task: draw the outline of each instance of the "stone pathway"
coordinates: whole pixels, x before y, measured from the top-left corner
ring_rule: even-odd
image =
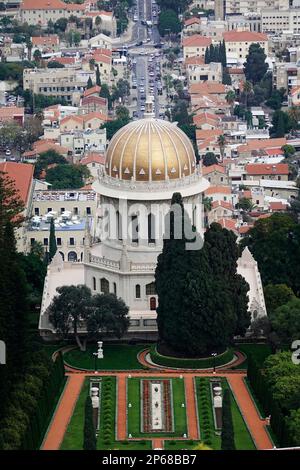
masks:
[[[186,409],[188,428],[188,438],[192,440],[198,440],[199,438],[197,418],[196,405],[195,395],[194,380],[193,376],[189,375],[184,377],[185,384],[186,404]]]
[[[265,449],[269,449],[273,448],[273,446],[265,427],[265,421],[260,418],[247,388],[244,382],[242,375],[237,375],[233,376],[227,377],[227,379],[235,396],[239,406],[241,412],[247,424],[255,443],[256,447],[260,450]]]
[[[215,377],[226,377],[231,387],[241,411],[256,445],[257,449],[271,449],[273,445],[269,437],[265,427],[265,421],[260,418],[252,400],[248,390],[243,381],[246,373],[239,371],[230,371],[226,372],[220,370],[215,373]],[[68,373],[69,378],[62,397],[41,449],[46,450],[58,450],[61,444],[84,380],[88,376],[93,376],[92,372],[83,372],[78,371]],[[199,440],[197,418],[196,403],[194,389],[194,377],[208,376],[212,377],[212,372],[180,371],[168,371],[156,370],[155,375],[169,378],[183,376],[185,382],[186,396],[186,408],[188,424],[188,438],[194,440]],[[129,372],[98,371],[99,375],[108,376],[117,376],[117,440],[123,440],[127,439],[126,417],[126,382]],[[138,377],[151,375],[155,374],[153,369],[130,372],[131,377]],[[152,448],[164,448],[164,438],[154,438],[152,441]]]
[[[118,440],[127,440],[127,430],[126,426],[127,420],[127,411],[126,388],[126,384],[127,376],[123,374],[117,375],[117,436]]]
[[[74,408],[85,378],[84,374],[69,375],[64,391],[53,418],[48,431],[41,447],[41,450],[58,450],[61,444],[68,425],[73,413]]]

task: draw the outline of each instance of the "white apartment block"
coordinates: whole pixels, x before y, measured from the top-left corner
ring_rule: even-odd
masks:
[[[64,99],[69,103],[73,105],[79,105],[80,97],[86,87],[89,76],[94,80],[94,72],[87,72],[75,67],[71,68],[45,69],[24,69],[23,76],[23,84],[24,90],[29,90],[35,94],[40,94]]]
[[[106,129],[98,129],[94,130],[88,129],[84,131],[77,131],[62,133],[59,138],[60,140],[60,145],[69,149],[76,155],[81,155],[87,152],[97,152],[104,153],[106,148]]]
[[[229,15],[236,14],[240,14],[244,15],[250,12],[253,13],[260,13],[263,9],[270,8],[278,9],[283,10],[287,10],[289,7],[289,0],[225,0],[225,11],[226,15],[231,14]]]
[[[191,64],[187,66],[187,76],[189,84],[205,82],[206,81],[212,82],[222,83],[222,63],[214,63],[212,62],[208,64],[198,65],[193,65]]]
[[[292,32],[293,33],[300,33],[300,9],[281,10],[269,9],[261,11],[261,23],[263,32],[270,33],[281,34],[283,30]]]

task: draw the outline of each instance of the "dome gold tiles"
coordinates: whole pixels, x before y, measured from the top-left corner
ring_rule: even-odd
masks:
[[[179,179],[194,173],[196,161],[193,146],[186,134],[178,128],[176,124],[165,121],[152,118],[147,118],[141,120],[132,122],[125,126],[116,133],[111,140],[106,153],[106,162],[105,166],[106,172],[109,176],[124,180],[147,181],[161,181],[169,179]]]

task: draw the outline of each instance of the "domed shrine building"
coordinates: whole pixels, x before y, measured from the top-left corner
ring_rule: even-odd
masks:
[[[98,206],[95,219],[87,222],[84,243],[84,256],[82,262],[68,262],[62,260],[61,255],[57,252],[49,267],[45,282],[39,327],[42,335],[48,336],[56,333],[49,321],[46,311],[59,286],[85,284],[91,289],[92,293],[113,293],[122,298],[129,307],[130,325],[127,335],[131,337],[146,339],[157,336],[156,315],[157,299],[154,282],[154,275],[158,256],[162,249],[163,236],[165,231],[164,220],[170,208],[173,192],[180,192],[183,198],[185,208],[193,224],[199,233],[203,235],[202,214],[202,197],[209,184],[201,173],[201,167],[197,165],[193,146],[187,136],[175,124],[152,117],[150,104],[144,119],[131,122],[119,130],[110,141],[106,154],[105,167],[92,186],[98,195]],[[262,285],[255,261],[253,267],[249,259],[250,251],[242,273],[246,277],[251,272],[253,288],[252,294],[256,301],[255,307],[259,315],[265,314],[263,294],[257,294]]]

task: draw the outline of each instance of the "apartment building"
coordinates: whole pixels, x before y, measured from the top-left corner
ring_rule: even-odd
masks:
[[[246,60],[251,44],[258,43],[263,48],[266,55],[268,55],[268,38],[266,34],[248,31],[229,31],[223,33],[223,38],[225,42],[227,59],[228,64],[243,64]]]
[[[65,99],[69,103],[73,105],[79,104],[81,94],[82,94],[86,87],[89,76],[94,80],[94,72],[86,72],[77,67],[70,68],[36,69],[24,69],[23,76],[23,84],[24,90],[30,90],[34,93]]]
[[[261,15],[261,24],[262,32],[278,34],[281,34],[283,30],[291,31],[293,33],[300,33],[300,9],[277,10],[273,8],[271,9],[262,10]]]
[[[38,25],[46,26],[50,20],[54,22],[61,18],[68,18],[71,16],[81,17],[84,15],[86,8],[86,4],[65,3],[60,0],[23,0],[20,5],[19,16],[21,22],[33,25]]]
[[[50,227],[50,220],[54,217],[57,248],[65,261],[82,261],[84,242],[87,222],[91,228],[93,219],[96,215],[97,201],[97,195],[93,190],[65,191],[59,190],[57,191],[34,191],[33,198],[32,217],[29,221],[26,228],[26,252],[30,251],[30,247],[36,242],[41,243],[46,251],[49,249]]]
[[[204,57],[205,55],[206,48],[210,46],[212,42],[211,38],[202,36],[198,34],[197,34],[190,36],[183,39],[182,43],[183,47],[183,54],[185,59],[189,57],[197,56],[201,56]]]
[[[187,76],[189,84],[196,83],[207,82],[205,81],[213,82],[222,83],[222,63],[214,63],[212,62],[208,64],[198,65],[188,65],[186,69],[187,73]]]
[[[278,89],[283,88],[289,91],[292,87],[297,86],[300,81],[300,66],[298,66],[298,63],[289,62],[287,63],[275,62],[273,70],[273,81],[274,87]]]
[[[245,15],[250,12],[255,13],[260,13],[263,9],[270,8],[281,9],[285,10],[289,8],[289,0],[225,0],[225,9],[226,15],[239,14]]]

